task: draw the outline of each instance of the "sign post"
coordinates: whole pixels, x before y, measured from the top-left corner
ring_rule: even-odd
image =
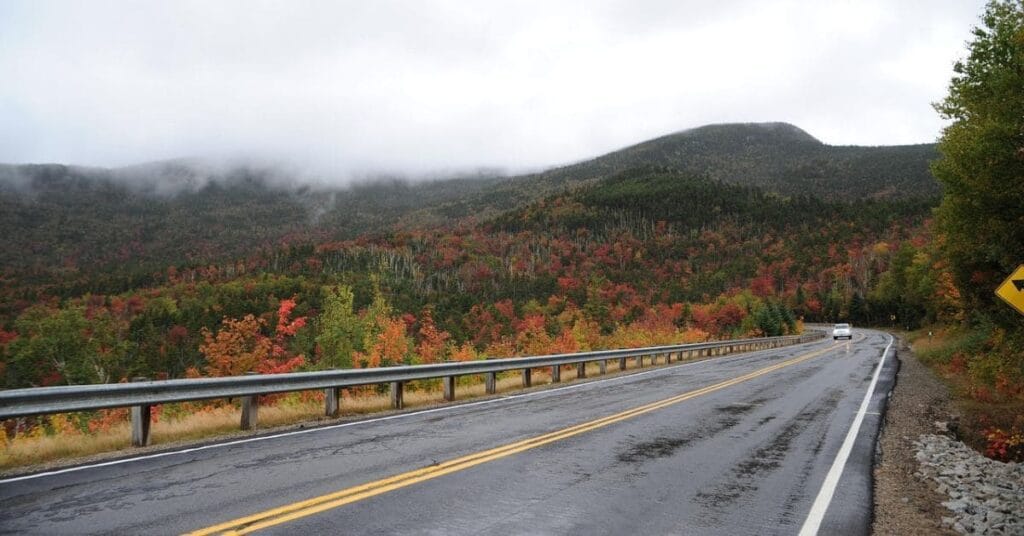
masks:
[[[1023,315],[1024,313],[1024,264],[1021,264],[996,290],[994,293]]]

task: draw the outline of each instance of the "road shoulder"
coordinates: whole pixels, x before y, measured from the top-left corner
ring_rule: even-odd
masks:
[[[888,405],[880,438],[874,471],[874,518],[872,530],[873,534],[896,535],[923,534],[956,534],[941,524],[941,517],[948,514],[941,502],[948,499],[914,476],[919,469],[914,442],[923,434],[937,433],[937,423],[949,423],[954,414],[948,388],[917,360],[904,339],[898,339],[898,355],[900,366]]]

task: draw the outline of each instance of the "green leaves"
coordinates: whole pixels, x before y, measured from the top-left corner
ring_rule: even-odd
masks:
[[[22,387],[27,385],[104,383],[120,379],[126,372],[126,360],[131,344],[119,336],[117,320],[104,311],[87,318],[85,308],[71,307],[56,310],[43,306],[34,306],[21,315],[14,325],[20,336],[10,344],[9,352],[11,357],[4,382],[13,387]]]
[[[945,118],[953,121],[944,131],[938,148],[943,157],[932,165],[933,173],[945,186],[945,195],[937,212],[939,229],[945,238],[943,253],[948,257],[955,280],[963,293],[968,309],[1011,326],[1013,320],[995,301],[992,292],[998,282],[1024,259],[1024,87],[1024,4],[1018,0],[1002,0],[989,3],[982,18],[984,26],[975,29],[967,58],[956,65],[947,97],[934,107]]]
[[[354,312],[354,295],[350,287],[342,285],[331,287],[325,287],[323,309],[316,322],[316,342],[320,349],[320,366],[324,368],[351,368],[353,364],[353,354],[361,345],[364,335],[363,323]]]

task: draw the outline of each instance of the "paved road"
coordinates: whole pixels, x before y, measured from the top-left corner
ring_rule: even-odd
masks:
[[[852,343],[825,341],[683,365],[664,366],[644,372],[486,401],[135,460],[16,481],[0,481],[0,533],[77,534],[89,533],[174,534],[195,531],[255,514],[243,523],[228,523],[218,529],[260,529],[261,534],[724,534],[796,534],[804,523],[861,406],[890,337],[881,333],[858,329]],[[891,356],[881,375],[822,525],[821,533],[865,534],[870,526],[870,468],[879,411],[896,367]]]

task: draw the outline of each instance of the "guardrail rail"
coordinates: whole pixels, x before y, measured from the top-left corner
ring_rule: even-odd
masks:
[[[799,335],[563,354],[364,369],[348,369],[280,374],[254,374],[230,377],[149,381],[138,377],[129,383],[62,386],[0,390],[0,420],[22,417],[121,407],[131,407],[132,446],[148,445],[152,406],[168,403],[239,397],[241,401],[241,427],[247,431],[257,425],[259,395],[324,389],[325,393],[325,414],[332,417],[339,414],[341,389],[359,386],[389,384],[391,406],[397,410],[403,408],[403,384],[410,381],[441,378],[443,382],[444,400],[455,400],[456,377],[468,375],[484,375],[486,393],[495,394],[498,373],[521,370],[523,388],[532,386],[532,369],[551,367],[551,383],[561,382],[561,366],[576,365],[578,378],[586,377],[586,363],[598,362],[600,374],[606,374],[608,361],[617,361],[620,370],[626,370],[627,359],[635,359],[638,367],[643,367],[645,358],[654,366],[663,355],[665,364],[686,359],[768,349],[814,341],[825,337],[824,331],[814,331]]]

